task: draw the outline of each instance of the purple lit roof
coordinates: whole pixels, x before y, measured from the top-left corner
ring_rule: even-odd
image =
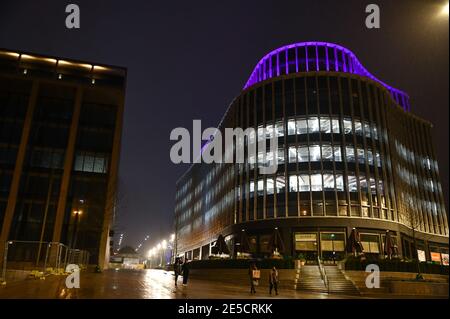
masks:
[[[409,97],[406,93],[391,86],[378,79],[365,68],[357,58],[353,52],[339,45],[325,42],[302,42],[281,47],[265,55],[257,64],[244,87],[246,89],[258,83],[271,78],[287,74],[302,72],[317,71],[330,71],[351,73],[367,77],[379,83],[388,89],[394,100],[407,111],[410,111]],[[325,52],[325,59],[319,59],[319,48]],[[313,57],[309,57],[307,53],[313,51]]]

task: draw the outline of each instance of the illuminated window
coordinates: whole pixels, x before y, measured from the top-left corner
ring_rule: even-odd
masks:
[[[332,161],[333,159],[333,153],[332,146],[330,145],[322,145],[322,160],[325,161]]]
[[[290,146],[288,150],[289,163],[295,163],[297,160],[297,152],[296,147],[292,146]]]
[[[279,121],[276,124],[275,131],[276,129],[276,136],[279,137],[283,137],[284,135],[284,126],[283,122]]]
[[[336,190],[339,191],[344,191],[344,185],[343,176],[340,174],[336,174]]]
[[[360,121],[359,120],[355,120],[354,123],[355,130],[355,134],[358,135],[362,136],[363,134],[362,125]]]
[[[305,175],[307,174],[303,175],[299,175],[298,177],[298,181],[299,189],[301,192],[308,191],[310,190],[310,180],[309,175]]]
[[[285,191],[286,184],[285,177],[281,175],[282,176],[277,176],[276,181],[276,192],[279,193],[284,193]]]
[[[332,130],[334,134],[338,134],[340,133],[339,120],[337,119],[332,119]]]
[[[348,188],[349,192],[356,192],[358,191],[357,186],[357,181],[355,176],[353,175],[348,175]]]
[[[359,164],[364,164],[365,162],[365,158],[364,149],[358,148],[357,150],[358,160]]]
[[[354,148],[350,146],[346,146],[346,156],[347,162],[355,162],[355,159]]]
[[[250,197],[253,197],[254,195],[255,187],[255,183],[252,181],[250,181],[250,188],[249,186]]]
[[[262,180],[258,180],[257,185],[257,192],[258,196],[263,196],[264,194],[264,181]]]
[[[284,153],[284,149],[278,149],[277,158],[278,164],[277,162],[278,166],[280,164],[284,164],[285,162]]]
[[[344,133],[347,134],[351,134],[352,132],[352,124],[351,120],[345,119],[343,121],[344,129]]]
[[[321,132],[326,133],[331,133],[331,126],[330,119],[328,118],[321,118],[320,121],[320,128]]]
[[[298,180],[296,175],[293,175],[289,176],[289,191],[292,192],[297,192],[298,190]]]
[[[341,162],[342,160],[341,147],[337,145],[335,145],[333,146],[334,156],[334,160],[337,162]]]
[[[288,135],[295,135],[296,133],[296,127],[295,120],[293,119],[289,119],[287,124],[288,128]]]
[[[266,183],[266,191],[267,195],[273,195],[274,193],[274,182],[273,178],[267,178]]]
[[[334,175],[332,174],[324,174],[323,177],[323,190],[326,191],[334,191],[335,187]]]
[[[316,117],[310,117],[312,118],[308,118],[308,132],[310,133],[314,133],[319,132],[319,119]]]
[[[307,120],[305,119],[301,119],[297,120],[297,125],[296,130],[297,128],[297,134],[301,135],[302,134],[306,134],[308,131]]]
[[[320,151],[320,146],[318,145],[313,145],[309,147],[310,157],[310,161],[313,162],[320,161],[321,156]]]
[[[322,191],[322,175],[320,174],[312,174],[311,177],[311,191]]]
[[[298,162],[308,162],[308,156],[309,158],[308,151],[308,147],[306,146],[301,146],[303,147],[299,147],[298,150],[297,157],[298,155]]]

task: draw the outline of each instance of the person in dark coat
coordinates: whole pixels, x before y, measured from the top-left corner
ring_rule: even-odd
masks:
[[[183,282],[183,286],[187,286],[189,274],[189,264],[188,260],[184,260],[186,261],[182,264],[182,270]]]
[[[255,263],[252,263],[249,268],[248,275],[249,273],[250,285],[251,289],[250,292],[251,294],[255,293],[256,295],[256,291],[255,287],[258,283],[259,278],[256,278],[253,271],[258,269]]]
[[[269,293],[271,296],[273,288],[274,290],[276,295],[278,295],[278,284],[279,280],[278,276],[278,272],[276,268],[277,267],[273,267],[270,272],[269,277]]]
[[[180,258],[177,257],[175,260],[173,267],[174,269],[175,283],[175,287],[177,287],[177,284],[178,278],[181,274],[181,262]]]

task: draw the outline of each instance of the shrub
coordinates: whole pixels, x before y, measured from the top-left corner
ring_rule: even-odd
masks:
[[[367,264],[376,264],[380,267],[380,271],[401,272],[408,272],[417,273],[417,265],[415,261],[408,261],[402,260],[398,258],[389,260],[387,259],[380,259],[374,260],[369,258],[349,256],[344,262],[346,270],[360,270],[365,271]],[[420,269],[422,273],[434,274],[449,275],[449,267],[437,264],[422,262],[420,264]]]

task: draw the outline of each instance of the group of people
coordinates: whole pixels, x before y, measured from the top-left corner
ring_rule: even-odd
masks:
[[[184,260],[184,262],[182,258],[177,257],[175,260],[174,265],[175,285],[175,287],[177,287],[178,281],[178,277],[181,276],[183,277],[183,286],[187,286],[189,274],[189,262],[188,260]]]
[[[256,289],[255,287],[259,285],[260,274],[260,270],[257,267],[255,263],[252,263],[249,268],[250,288],[250,293],[252,294],[256,294]],[[278,295],[278,286],[279,280],[278,271],[275,266],[270,270],[269,277],[269,294],[272,295],[272,291],[274,290],[276,295]]]

